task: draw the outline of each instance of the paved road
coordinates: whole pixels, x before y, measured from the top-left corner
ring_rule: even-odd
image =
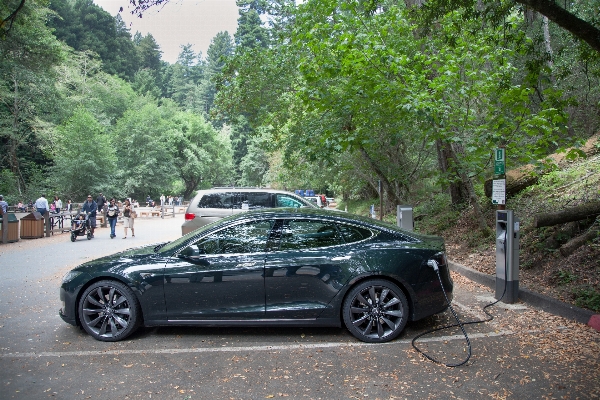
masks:
[[[136,238],[110,240],[108,228],[97,229],[94,240],[79,239],[72,244],[66,234],[0,246],[0,399],[37,399],[54,397],[59,399],[140,398],[167,399],[229,399],[297,398],[326,399],[460,398],[467,399],[492,398],[597,398],[600,394],[600,335],[590,328],[521,305],[494,307],[491,311],[496,317],[491,323],[467,326],[473,354],[466,366],[449,368],[427,361],[411,348],[411,338],[431,328],[451,321],[450,311],[410,325],[397,341],[382,345],[369,345],[358,342],[343,329],[145,328],[124,342],[106,343],[95,341],[78,329],[65,323],[58,317],[60,280],[67,271],[81,262],[133,246],[159,242],[179,237],[181,221],[179,217],[174,219],[137,219]],[[481,308],[490,301],[493,293],[457,275],[454,307],[464,321],[483,318]],[[461,361],[466,355],[465,342],[458,329],[428,336],[419,345],[446,363]]]

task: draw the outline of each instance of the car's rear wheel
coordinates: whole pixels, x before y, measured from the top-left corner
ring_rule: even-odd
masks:
[[[392,282],[381,279],[362,281],[350,290],[343,303],[343,319],[347,328],[355,337],[364,342],[377,343],[387,342],[397,337],[405,327],[408,319],[408,303],[406,297],[400,288]]]
[[[137,298],[130,288],[118,281],[105,280],[94,283],[84,291],[79,303],[79,318],[85,331],[97,340],[110,342],[124,339],[136,330],[141,322],[141,312]]]

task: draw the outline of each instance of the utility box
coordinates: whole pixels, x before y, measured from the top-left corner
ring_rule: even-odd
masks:
[[[40,238],[44,237],[44,217],[38,212],[33,212],[21,218],[21,239],[25,239]]]
[[[407,205],[397,205],[397,225],[402,229],[409,231],[413,231],[414,227],[413,208]]]
[[[18,219],[15,214],[7,214],[3,216],[7,218],[7,242],[17,242],[19,239],[19,226]],[[0,241],[2,241],[3,235],[3,229],[4,223],[3,219],[4,218],[0,217]]]
[[[511,304],[517,302],[519,294],[519,247],[520,233],[519,220],[514,215],[512,210],[496,210],[496,291],[495,298],[499,301],[501,297],[504,303]]]

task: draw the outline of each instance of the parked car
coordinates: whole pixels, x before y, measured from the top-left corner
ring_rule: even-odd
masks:
[[[334,213],[317,209],[286,209],[252,211],[231,216],[205,226],[169,243],[132,249],[82,264],[65,275],[60,290],[61,307],[59,314],[64,321],[81,327],[96,340],[117,341],[127,338],[140,326],[192,325],[197,326],[295,326],[346,327],[358,340],[377,343],[392,340],[402,332],[408,321],[415,321],[445,310],[448,306],[443,290],[451,302],[453,286],[446,261],[443,238],[402,231],[393,225],[345,213]],[[439,266],[439,277],[430,265]]]
[[[309,202],[301,197],[291,193],[279,190],[269,189],[246,189],[224,188],[214,188],[216,189],[203,190],[199,191],[189,205],[185,214],[185,220],[182,226],[182,236],[209,223],[216,221],[227,216],[245,211],[267,208],[286,207],[292,207],[296,208],[305,207],[313,208],[317,205]]]

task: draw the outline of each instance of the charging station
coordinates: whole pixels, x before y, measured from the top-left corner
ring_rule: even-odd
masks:
[[[409,231],[413,231],[414,227],[413,208],[407,205],[397,205],[397,226],[405,230]]]
[[[498,301],[504,293],[503,302],[510,304],[517,302],[519,293],[519,241],[520,237],[519,228],[519,220],[514,215],[512,210],[496,210],[496,290],[495,297]]]

